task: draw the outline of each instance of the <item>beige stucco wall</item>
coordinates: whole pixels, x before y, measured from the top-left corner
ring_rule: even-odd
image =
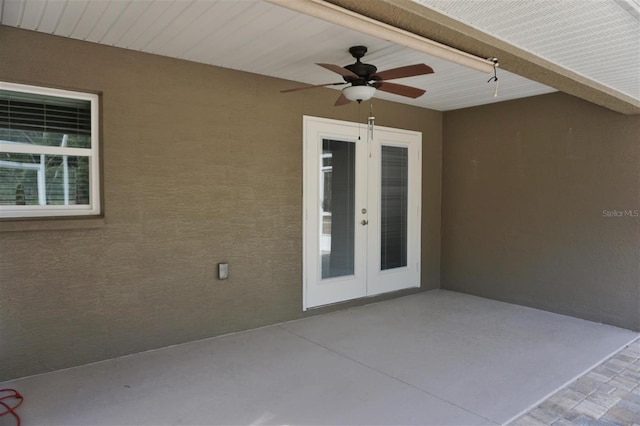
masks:
[[[640,116],[626,116],[561,93],[547,95],[444,113],[443,185],[442,287],[491,298],[530,306],[636,330],[640,329],[640,182]]]
[[[367,108],[354,105],[337,108],[332,106],[339,93],[326,88],[282,95],[278,91],[295,86],[292,82],[56,37],[0,26],[0,80],[101,93],[104,219],[87,221],[0,222],[0,380],[17,377],[302,317],[302,115],[310,115],[353,121],[366,119]],[[378,100],[375,104],[377,124],[423,132],[423,240],[422,289],[439,288],[441,157],[442,113]],[[227,281],[215,280],[217,262],[230,263],[231,278]]]

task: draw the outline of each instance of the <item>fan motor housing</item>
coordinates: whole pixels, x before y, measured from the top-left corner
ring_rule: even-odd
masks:
[[[358,60],[358,62],[344,67],[345,68],[359,76],[362,79],[368,81],[370,78],[370,76],[376,73],[377,69],[374,65],[363,63]]]

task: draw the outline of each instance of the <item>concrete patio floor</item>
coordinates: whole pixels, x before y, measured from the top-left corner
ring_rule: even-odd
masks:
[[[437,425],[483,425],[504,424],[516,419],[638,338],[637,332],[449,291],[437,290],[226,336],[199,341],[3,383],[0,388],[16,388],[26,399],[18,411],[25,425],[132,425],[244,424]],[[15,424],[10,416],[0,417],[0,426]]]

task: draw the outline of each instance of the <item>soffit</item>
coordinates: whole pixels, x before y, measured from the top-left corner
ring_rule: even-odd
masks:
[[[565,0],[561,1],[537,0],[485,0],[481,1],[465,0],[427,0],[439,5],[449,13],[459,15],[455,18],[432,6],[427,7],[415,0],[326,0],[334,4],[405,30],[481,57],[497,57],[500,61],[500,68],[616,111],[628,114],[640,114],[640,99],[635,95],[640,65],[637,60],[638,50],[633,47],[640,37],[636,36],[635,42],[623,34],[638,33],[637,13],[639,0]],[[593,3],[607,3],[608,6],[599,10],[601,26],[613,20],[607,13],[623,18],[627,24],[619,38],[629,41],[621,44],[628,47],[620,51],[615,43],[602,41],[602,45],[608,46],[593,54],[591,68],[578,66],[567,59],[555,57],[549,59],[532,52],[533,47],[515,45],[516,41],[509,39],[506,31],[499,37],[490,33],[493,29],[479,17],[476,21],[476,15],[488,14],[484,19],[491,22],[501,13],[519,22],[508,24],[500,24],[511,29],[511,36],[522,31],[536,35],[540,46],[544,46],[547,39],[572,40],[574,48],[583,59],[589,57],[590,43],[584,34],[589,32],[590,26],[586,25],[593,17],[589,11]],[[518,9],[526,9],[535,15],[537,6],[543,4],[548,6],[546,14],[536,19],[549,21],[555,29],[554,37],[547,31],[539,31],[534,16]],[[551,6],[566,3],[573,3],[571,8],[577,15],[565,22],[566,15],[555,11]],[[594,70],[599,67],[613,73],[606,76],[594,74]],[[624,62],[630,66],[625,68],[610,65]],[[568,56],[570,43],[563,43]],[[615,27],[609,27],[608,31],[615,33]],[[636,19],[631,21],[624,13]]]
[[[346,50],[353,45],[365,45],[370,49],[364,61],[375,64],[380,70],[417,63],[426,63],[435,70],[435,74],[399,80],[395,82],[425,88],[428,94],[414,100],[378,91],[377,98],[443,111],[548,93],[555,89],[504,70],[499,70],[499,97],[493,98],[494,85],[486,82],[490,76],[389,42],[258,0],[231,1],[223,0],[121,0],[117,1],[61,0],[0,0],[1,24],[75,39],[255,73],[293,81],[282,85],[282,89],[295,87],[297,83],[320,84],[340,81],[341,77],[313,64],[323,62],[345,65],[354,62]],[[305,91],[286,94],[274,93],[274,96],[304,96]]]
[[[640,100],[640,0],[625,0],[597,1],[573,0],[551,1],[529,0],[510,1],[505,5],[504,0],[412,0],[417,3],[437,11],[508,43],[636,99]]]

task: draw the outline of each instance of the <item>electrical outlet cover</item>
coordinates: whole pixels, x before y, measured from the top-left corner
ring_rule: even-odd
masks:
[[[218,276],[220,280],[223,280],[228,279],[229,275],[228,263],[219,263],[218,266]]]

